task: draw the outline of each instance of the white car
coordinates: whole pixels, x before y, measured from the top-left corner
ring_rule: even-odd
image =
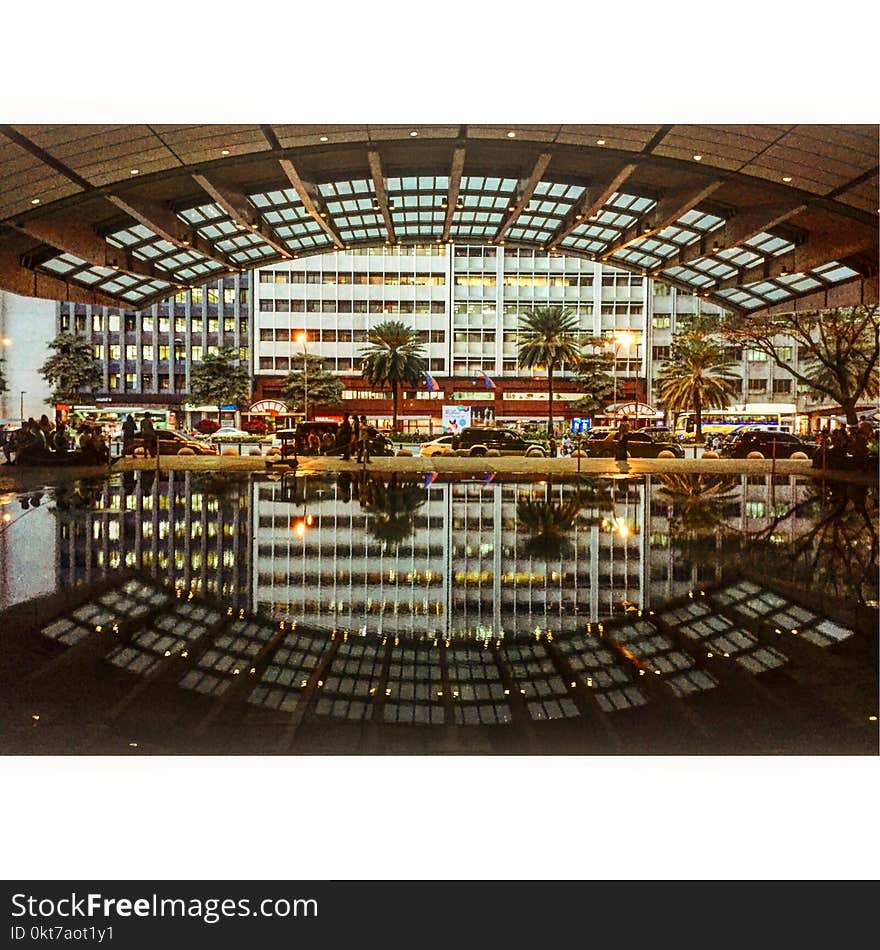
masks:
[[[449,434],[422,444],[419,453],[421,457],[431,457],[438,454],[442,454],[444,450],[451,449],[453,436]]]
[[[225,426],[218,429],[209,436],[210,439],[225,438],[236,438],[246,437],[250,434],[241,429],[229,426]]]

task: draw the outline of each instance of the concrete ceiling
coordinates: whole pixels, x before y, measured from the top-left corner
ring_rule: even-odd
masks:
[[[20,294],[134,308],[227,272],[359,244],[441,242],[495,243],[590,257],[668,281],[733,310],[824,306],[878,301],[878,126],[799,125],[448,125],[32,125],[0,126],[0,287]],[[366,212],[339,212],[352,181],[370,202]],[[405,203],[433,209],[420,225],[403,228]],[[442,181],[442,189],[431,195],[430,179]],[[409,195],[403,180],[421,182]]]

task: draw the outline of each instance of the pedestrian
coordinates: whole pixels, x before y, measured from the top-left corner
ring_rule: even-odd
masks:
[[[336,444],[336,440],[332,431],[328,430],[323,436],[321,440],[321,453],[325,455],[332,453],[333,450]]]
[[[133,413],[129,413],[123,423],[122,428],[122,455],[125,456],[131,451],[133,443],[137,433],[137,427]]]
[[[65,423],[59,422],[55,429],[52,438],[52,445],[55,451],[61,456],[66,456],[69,448],[69,438]]]
[[[618,464],[619,471],[629,471],[628,459],[629,424],[627,420],[623,420],[619,426],[615,438],[615,446],[614,457]]]
[[[367,423],[366,417],[362,414],[360,421],[358,432],[357,453],[357,462],[365,464],[370,464],[370,444],[371,440],[376,434],[376,430]]]
[[[307,436],[306,446],[307,454],[314,455],[318,455],[320,451],[321,445],[320,438],[316,432],[312,432]]]
[[[341,459],[345,461],[350,460],[351,454],[351,444],[353,437],[353,430],[350,415],[346,413],[338,432],[338,440],[342,450]]]
[[[150,457],[156,457],[158,451],[157,436],[152,421],[151,413],[148,411],[144,413],[140,428],[140,435],[143,440],[145,456]]]

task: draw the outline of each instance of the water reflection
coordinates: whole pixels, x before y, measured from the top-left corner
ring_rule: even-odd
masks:
[[[455,482],[363,475],[267,477],[144,471],[3,496],[0,606],[32,596],[36,576],[49,591],[91,582],[118,568],[132,568],[248,611],[330,629],[338,627],[428,638],[455,636],[487,637],[529,635],[536,629],[565,631],[633,607],[647,609],[738,571],[772,577],[862,605],[877,604],[877,491],[873,488],[787,476],[668,475],[533,483],[501,483],[485,478]]]

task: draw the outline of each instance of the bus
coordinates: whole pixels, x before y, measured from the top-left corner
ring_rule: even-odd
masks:
[[[742,425],[762,425],[778,427],[780,431],[792,432],[794,428],[794,407],[786,404],[737,407],[723,409],[703,410],[701,427],[703,436],[726,435]],[[688,411],[679,414],[676,420],[673,434],[677,438],[692,438],[696,431],[696,412]]]

